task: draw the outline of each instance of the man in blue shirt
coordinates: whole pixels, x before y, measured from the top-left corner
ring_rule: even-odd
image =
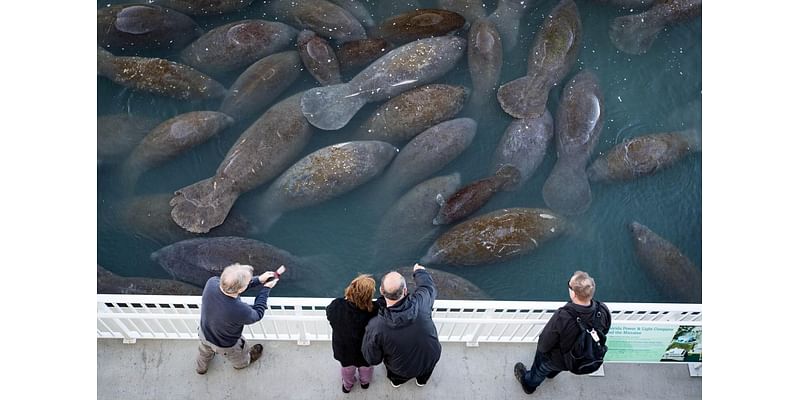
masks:
[[[199,352],[196,362],[196,373],[205,375],[209,363],[217,353],[223,354],[233,365],[237,369],[245,368],[261,356],[263,349],[261,343],[251,347],[246,343],[242,333],[244,326],[262,320],[270,290],[276,285],[286,267],[282,266],[275,272],[268,271],[258,276],[253,276],[253,267],[249,265],[241,265],[237,263],[226,267],[220,276],[209,278],[203,290],[199,334],[200,341]],[[256,286],[262,286],[255,299],[253,307],[240,300],[240,294]],[[267,281],[271,276],[276,279]]]

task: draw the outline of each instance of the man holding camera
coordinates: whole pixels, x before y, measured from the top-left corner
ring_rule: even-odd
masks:
[[[436,328],[432,320],[432,310],[437,291],[431,276],[422,265],[414,264],[413,275],[416,286],[415,292],[409,296],[404,277],[394,270],[383,277],[380,289],[382,296],[377,299],[379,309],[378,314],[367,325],[361,349],[366,361],[373,365],[383,362],[387,371],[387,376],[395,388],[414,377],[418,386],[424,386],[430,377],[441,355],[441,346]]]
[[[286,269],[282,265],[276,272],[268,271],[254,278],[254,267],[236,263],[225,268],[220,276],[209,278],[203,290],[199,331],[200,344],[196,364],[196,373],[205,375],[209,363],[217,353],[222,353],[233,365],[237,369],[245,368],[260,357],[264,348],[260,343],[250,347],[242,335],[244,325],[255,323],[263,318],[270,290],[276,285],[280,276]],[[262,286],[255,299],[253,307],[240,300],[240,295],[247,290],[258,286]]]

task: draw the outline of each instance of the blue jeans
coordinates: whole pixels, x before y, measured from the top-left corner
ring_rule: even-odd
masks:
[[[543,353],[537,351],[531,369],[527,371],[523,377],[524,384],[529,388],[535,390],[547,377],[552,378],[560,372],[561,370],[554,366],[550,359]]]

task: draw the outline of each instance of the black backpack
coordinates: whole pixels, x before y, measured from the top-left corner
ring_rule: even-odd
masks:
[[[598,304],[594,313],[592,324],[587,327],[582,319],[570,310],[565,308],[570,315],[575,318],[580,330],[576,340],[570,349],[563,354],[565,365],[570,372],[580,375],[589,374],[598,370],[602,365],[604,356],[607,352],[606,339],[606,335],[602,332],[593,328],[600,326],[601,308]]]

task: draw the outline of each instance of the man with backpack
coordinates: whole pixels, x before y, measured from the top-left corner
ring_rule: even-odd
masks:
[[[596,371],[600,367],[607,348],[605,344],[611,321],[611,315],[606,305],[593,299],[595,291],[595,281],[586,272],[576,271],[568,282],[569,295],[571,300],[555,312],[540,334],[534,361],[530,370],[526,369],[523,363],[519,362],[514,365],[514,374],[526,394],[531,394],[547,378],[553,378],[561,371],[568,371],[578,374],[586,374]]]

